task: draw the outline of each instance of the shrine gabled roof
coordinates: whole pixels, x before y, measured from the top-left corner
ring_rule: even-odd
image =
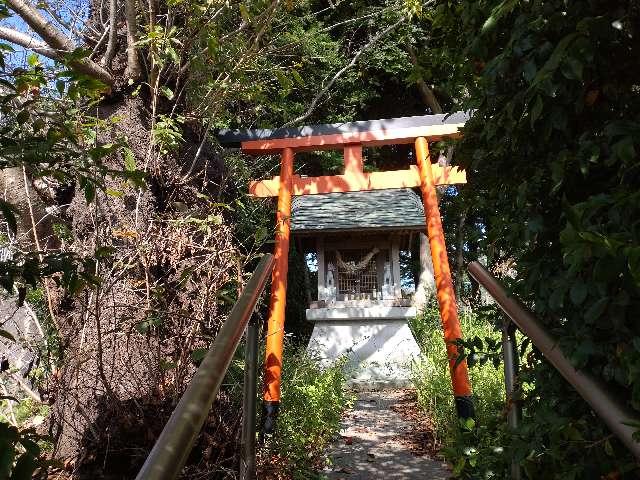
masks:
[[[423,206],[419,197],[410,189],[379,190],[297,196],[293,198],[292,206],[291,229],[296,233],[302,233],[374,230],[422,230],[425,226],[425,220]]]

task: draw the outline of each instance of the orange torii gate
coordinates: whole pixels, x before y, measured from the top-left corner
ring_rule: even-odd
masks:
[[[249,189],[250,194],[257,197],[277,197],[275,249],[275,266],[273,270],[266,345],[264,397],[266,418],[265,427],[267,431],[272,429],[279,409],[290,233],[291,195],[301,195],[420,187],[422,195],[437,291],[437,296],[448,356],[453,391],[458,415],[465,418],[474,416],[466,360],[455,365],[458,353],[455,341],[462,337],[436,191],[437,185],[466,183],[466,174],[455,167],[442,167],[431,162],[428,142],[460,136],[459,129],[469,117],[462,111],[449,115],[429,115],[380,120],[268,130],[243,130],[219,132],[218,138],[221,143],[240,143],[243,152],[253,155],[277,154],[281,156],[280,175],[271,179],[251,182]],[[415,145],[416,165],[404,170],[365,173],[363,170],[362,147],[410,143]],[[293,174],[294,155],[298,151],[341,150],[344,157],[344,173],[339,175],[312,177],[301,177]]]

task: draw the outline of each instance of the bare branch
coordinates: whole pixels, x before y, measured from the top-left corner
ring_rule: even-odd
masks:
[[[355,65],[362,54],[370,48],[382,38],[392,31],[404,21],[406,21],[407,17],[403,15],[399,20],[374,36],[368,43],[361,47],[348,64],[338,71],[331,79],[318,93],[312,100],[306,112],[298,117],[284,124],[283,127],[286,127],[302,121],[309,117],[315,109],[318,103],[344,73]]]
[[[12,373],[11,376],[17,383],[27,395],[37,402],[42,404],[42,400],[40,395],[30,388],[27,383],[22,380],[16,373]]]
[[[2,39],[23,47],[31,50],[46,57],[53,59],[58,59],[59,55],[57,51],[51,48],[46,44],[37,40],[22,32],[5,27],[0,26],[0,39]]]
[[[58,24],[69,32],[73,35],[77,35],[77,31],[72,24],[72,23],[65,20],[62,17],[58,12],[47,3],[41,2],[38,6],[49,14]]]
[[[437,98],[432,88],[429,87],[423,77],[421,76],[417,78],[416,83],[421,97],[424,104],[430,108],[433,114],[439,114],[444,113],[440,103]],[[447,149],[446,155],[440,152],[438,159],[438,164],[443,167],[450,165],[454,150],[454,146],[449,146]],[[416,69],[419,65],[417,55],[412,45],[408,44],[407,48],[411,62]]]
[[[50,16],[57,21],[59,25],[63,27],[68,31],[73,34],[73,29],[70,23],[62,19],[58,13],[47,4],[41,4],[41,8],[47,12]]]
[[[101,62],[101,65],[108,68],[110,67],[116,52],[116,41],[117,27],[116,23],[117,5],[117,0],[109,0],[109,14],[108,39],[107,48]]]
[[[325,32],[330,31],[338,27],[346,24],[355,23],[366,19],[371,18],[378,16],[387,12],[391,7],[387,7],[372,13],[338,22],[322,29],[318,32]]]
[[[108,28],[104,30],[104,31],[93,48],[91,53],[89,57],[90,59],[94,59],[97,54],[102,47],[104,43],[107,39],[109,33],[109,29]]]
[[[72,40],[53,26],[51,22],[44,17],[37,9],[23,0],[6,0],[7,5],[18,14],[46,43],[49,47],[55,51],[56,57],[50,57],[56,59],[62,59],[63,55],[75,50],[76,46]],[[77,61],[70,62],[70,65],[80,72],[97,78],[108,85],[113,84],[113,78],[109,72],[96,63],[91,60],[85,58]]]

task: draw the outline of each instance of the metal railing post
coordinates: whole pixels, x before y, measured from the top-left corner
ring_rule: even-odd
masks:
[[[273,269],[273,256],[269,254],[263,257],[219,331],[213,343],[176,407],[137,476],[135,480],[166,480],[175,479],[180,472],[207,417],[240,341],[255,307]]]
[[[585,372],[577,371],[559,348],[557,340],[552,337],[529,310],[525,307],[515,298],[509,295],[498,281],[478,262],[472,262],[468,268],[469,273],[482,285],[504,312],[544,355],[545,357],[574,388],[609,428],[622,442],[636,458],[640,459],[640,443],[633,438],[636,429],[633,425],[640,423],[640,417],[637,412],[632,411],[621,399],[625,397],[614,387],[604,383]]]
[[[258,322],[253,317],[247,328],[246,337],[245,364],[243,399],[243,416],[241,448],[240,475],[240,480],[255,480],[256,476],[256,423],[257,401],[257,383],[258,377],[257,373],[258,363]]]
[[[516,395],[516,385],[519,366],[519,360],[515,335],[515,327],[511,321],[505,320],[502,331],[502,347],[504,366],[505,386],[505,390],[507,401],[507,418],[508,426],[513,430],[517,429],[521,418],[521,407]],[[521,480],[521,469],[518,461],[513,458],[511,466],[511,476],[512,480]]]

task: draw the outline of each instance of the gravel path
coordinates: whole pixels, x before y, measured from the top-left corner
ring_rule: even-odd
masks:
[[[328,480],[368,480],[372,479],[393,480],[447,480],[450,474],[444,463],[434,459],[427,454],[415,455],[408,450],[407,441],[415,427],[392,408],[403,398],[406,398],[407,391],[397,390],[393,391],[360,392],[353,408],[344,415],[341,438],[333,444],[328,453],[332,465],[323,472]]]

